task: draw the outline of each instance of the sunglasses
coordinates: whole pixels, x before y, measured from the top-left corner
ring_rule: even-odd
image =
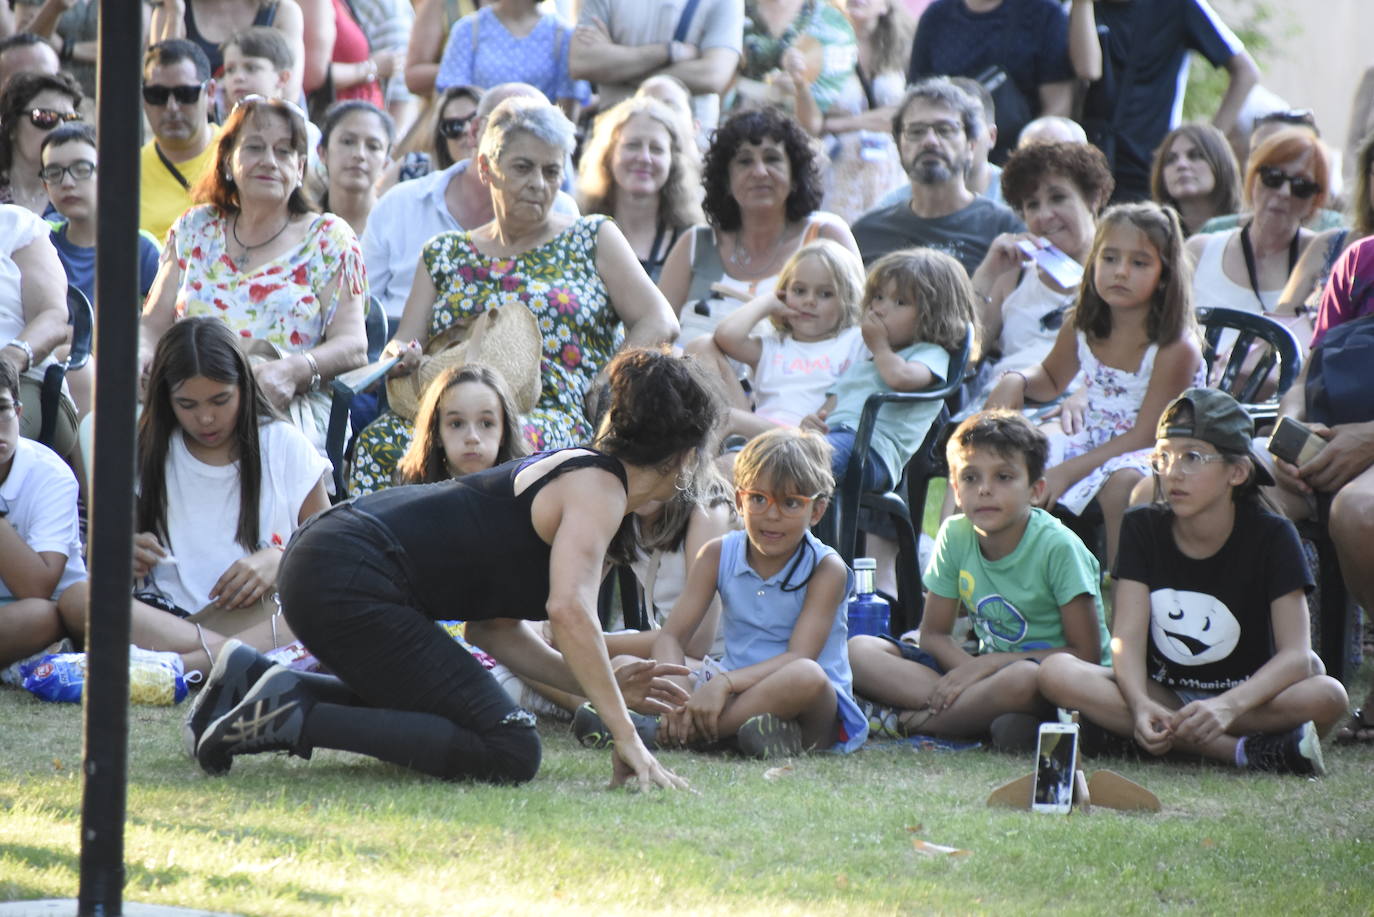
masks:
[[[76,112],[62,112],[50,109],[34,108],[27,113],[30,123],[36,128],[46,131],[54,128],[61,123],[81,120],[81,114]]]
[[[66,166],[55,164],[43,167],[38,174],[41,180],[48,184],[55,184],[60,183],[66,174],[70,174],[74,181],[82,181],[90,179],[96,171],[96,165],[88,160],[77,160]]]
[[[1062,306],[1040,316],[1039,324],[1042,330],[1046,332],[1056,332],[1062,327],[1067,306]]]
[[[476,112],[464,117],[446,118],[439,120],[438,129],[440,134],[449,139],[457,139],[461,137],[467,126],[476,116]]]
[[[237,111],[240,107],[249,106],[265,105],[271,108],[280,109],[284,108],[292,115],[304,121],[308,120],[306,114],[297,104],[285,99],[274,99],[255,93],[245,96],[235,103],[230,113]]]
[[[1310,198],[1321,190],[1321,186],[1312,180],[1298,176],[1291,175],[1278,168],[1270,166],[1263,166],[1258,169],[1258,176],[1263,185],[1271,189],[1279,189],[1286,181],[1289,185],[1292,195],[1297,198],[1302,199]]]
[[[1315,115],[1312,109],[1292,109],[1271,112],[1257,118],[1255,123],[1280,123],[1298,126],[1306,126],[1315,128],[1316,124]]]
[[[146,103],[155,106],[165,106],[170,97],[174,97],[179,105],[193,105],[199,100],[205,84],[201,83],[196,85],[165,86],[157,85],[143,85],[142,90],[143,99]]]

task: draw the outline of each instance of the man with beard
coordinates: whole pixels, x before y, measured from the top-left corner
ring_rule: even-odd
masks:
[[[974,139],[985,130],[980,102],[945,77],[923,80],[909,89],[894,118],[894,133],[901,160],[911,182],[911,200],[869,211],[851,227],[866,265],[890,252],[913,246],[929,247],[952,255],[972,274],[984,257],[992,240],[1001,233],[1025,231],[1022,222],[1006,207],[969,191],[964,181],[974,153]]]
[[[209,122],[207,115],[215,90],[208,59],[200,46],[183,39],[170,39],[150,46],[145,57],[143,96],[145,113],[154,136],[141,150],[140,228],[151,233],[161,242],[174,222],[191,205],[190,190],[200,179],[205,168],[213,165],[213,147],[219,128]]]

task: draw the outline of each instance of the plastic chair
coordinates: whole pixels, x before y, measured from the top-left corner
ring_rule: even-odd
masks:
[[[91,353],[93,333],[93,311],[90,303],[79,288],[69,285],[67,291],[68,322],[72,327],[72,338],[66,360],[49,364],[45,372],[40,393],[41,422],[38,442],[51,447],[55,431],[63,383],[68,372],[82,368],[87,362]]]
[[[837,550],[847,565],[851,565],[856,554],[860,511],[869,510],[892,520],[897,529],[899,551],[897,565],[899,593],[892,628],[897,634],[919,622],[921,599],[917,554],[917,534],[919,514],[923,513],[928,482],[940,460],[936,453],[950,414],[949,406],[943,406],[921,446],[908,462],[903,476],[906,481],[906,501],[895,490],[880,494],[863,492],[862,483],[867,464],[871,459],[869,451],[878,412],[884,404],[944,401],[957,396],[963,384],[974,342],[974,327],[969,323],[959,349],[952,353],[945,381],[936,387],[916,392],[875,392],[866,399],[857,430],[852,456],[826,518],[818,525],[819,535]]]
[[[1198,318],[1204,329],[1203,355],[1210,379],[1216,378],[1217,367],[1220,361],[1220,375],[1214,387],[1231,394],[1257,422],[1276,420],[1279,400],[1296,379],[1302,364],[1301,347],[1292,332],[1281,324],[1262,315],[1225,308],[1198,308]],[[1228,352],[1219,354],[1221,337],[1225,331],[1236,331],[1236,337]],[[1271,378],[1275,386],[1274,393],[1261,401],[1260,394]],[[1252,358],[1256,359],[1247,376],[1242,374],[1247,361]]]
[[[376,385],[394,365],[394,361],[379,361],[380,354],[388,339],[389,332],[387,316],[379,300],[375,296],[370,298],[365,314],[365,328],[367,339],[368,365],[335,378],[331,383],[331,413],[326,435],[326,454],[333,466],[334,494],[336,500],[345,499],[344,455],[350,415],[356,397]]]

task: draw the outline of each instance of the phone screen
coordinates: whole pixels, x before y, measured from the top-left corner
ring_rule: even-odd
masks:
[[[1042,725],[1039,737],[1032,807],[1038,811],[1067,813],[1071,807],[1075,772],[1077,732],[1077,726],[1050,723]]]

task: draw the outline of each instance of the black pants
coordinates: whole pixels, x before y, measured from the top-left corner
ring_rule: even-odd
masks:
[[[285,616],[299,639],[366,705],[354,708],[319,702],[306,718],[305,735],[310,746],[355,751],[448,779],[472,778],[496,782],[524,782],[537,773],[542,752],[532,715],[516,706],[489,672],[421,610],[412,585],[414,574],[411,563],[381,522],[350,504],[343,504],[307,522],[293,537],[282,560],[278,580]]]

